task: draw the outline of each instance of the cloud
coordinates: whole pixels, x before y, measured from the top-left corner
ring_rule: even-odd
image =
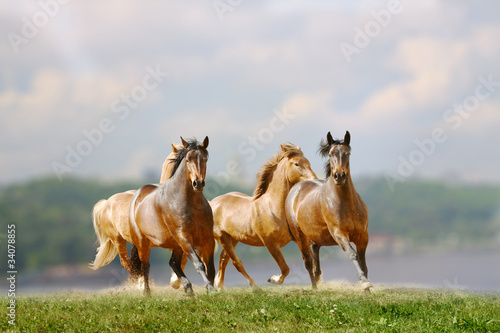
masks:
[[[272,154],[278,141],[294,141],[313,153],[319,140],[329,131],[340,138],[347,128],[352,132],[356,145],[356,156],[366,159],[358,164],[361,172],[381,172],[390,167],[399,154],[413,149],[413,140],[424,135],[441,120],[444,111],[471,93],[477,83],[477,77],[491,74],[500,81],[500,73],[496,66],[500,48],[497,42],[500,26],[492,12],[498,5],[487,4],[418,2],[405,2],[403,11],[348,65],[338,47],[341,41],[352,39],[355,26],[363,27],[372,10],[386,9],[387,2],[334,3],[323,1],[283,3],[243,2],[221,22],[210,2],[191,4],[180,2],[138,2],[113,0],[104,2],[70,2],[26,45],[16,55],[5,38],[0,41],[0,53],[4,66],[0,67],[1,151],[2,162],[0,184],[50,171],[50,161],[64,159],[65,147],[82,141],[82,129],[96,128],[103,117],[111,117],[117,129],[75,170],[76,174],[121,174],[129,176],[150,165],[144,161],[154,158],[161,163],[170,140],[177,141],[179,135],[203,137],[209,134],[213,151],[211,164],[217,171],[235,154],[238,144],[268,126],[274,110],[286,107],[296,118],[261,152],[255,163],[265,160]],[[123,122],[111,110],[112,103],[142,81],[146,67],[158,64],[172,74]],[[475,115],[476,119],[455,134],[477,137],[476,145],[497,134],[493,127],[500,102],[492,97]],[[0,1],[0,15],[5,31],[20,31],[23,17],[31,17],[40,4],[12,5]],[[460,156],[444,153],[443,169],[458,163]],[[378,156],[378,142],[384,142],[385,159]],[[247,171],[250,176],[255,170],[253,164]],[[132,160],[137,156],[145,162]]]

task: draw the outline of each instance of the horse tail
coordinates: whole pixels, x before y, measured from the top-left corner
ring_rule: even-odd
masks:
[[[97,236],[97,243],[99,243],[99,247],[97,249],[97,254],[95,260],[89,264],[89,267],[94,270],[97,270],[101,267],[107,265],[115,258],[118,253],[116,248],[109,237],[105,234],[102,228],[102,218],[103,212],[106,207],[107,200],[101,200],[93,207],[93,224],[95,232]]]

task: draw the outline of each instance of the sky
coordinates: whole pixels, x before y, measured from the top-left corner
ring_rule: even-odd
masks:
[[[316,152],[319,142],[330,131],[335,138],[342,138],[347,130],[351,133],[351,170],[354,177],[381,175],[386,178],[389,186],[416,177],[475,183],[500,183],[500,3],[496,1],[287,1],[209,0],[181,1],[70,1],[66,0],[0,1],[0,184],[9,184],[47,176],[58,177],[61,181],[74,176],[99,178],[104,180],[139,179],[148,173],[159,174],[165,157],[171,152],[170,144],[180,142],[180,137],[210,138],[208,172],[221,185],[230,180],[252,182],[259,167],[277,151],[281,143],[291,142],[301,147],[316,173],[321,176],[324,162]]]

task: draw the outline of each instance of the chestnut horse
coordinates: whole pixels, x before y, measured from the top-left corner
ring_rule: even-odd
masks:
[[[237,269],[247,280],[251,286],[256,286],[255,282],[247,273],[240,259],[236,256],[235,247],[238,242],[253,246],[266,246],[269,251],[278,264],[281,270],[281,275],[274,275],[267,281],[276,284],[282,284],[285,278],[290,273],[280,248],[291,242],[292,238],[285,219],[285,200],[290,189],[294,184],[307,179],[317,179],[316,174],[312,170],[300,147],[288,143],[281,145],[281,150],[262,166],[257,175],[257,184],[252,197],[242,193],[233,192],[217,197],[210,202],[214,216],[214,236],[223,248],[220,257],[219,269],[216,279],[216,287],[223,288],[225,270],[230,258]]]
[[[324,157],[328,156],[329,160],[324,167],[328,179],[307,181],[296,184],[291,190],[286,200],[286,215],[288,224],[303,256],[304,262],[314,289],[321,276],[321,271],[319,263],[319,247],[324,246],[339,245],[348,255],[358,272],[358,277],[363,289],[368,293],[373,285],[368,279],[368,271],[365,258],[365,254],[368,242],[368,211],[366,205],[356,191],[350,175],[349,160],[351,150],[350,145],[350,135],[347,131],[343,140],[334,140],[329,131],[326,142],[321,142],[319,152]],[[315,253],[311,253],[311,243]],[[356,250],[350,243],[356,244]]]
[[[206,164],[208,157],[208,136],[201,144],[195,140],[186,141],[181,138],[184,147],[177,152],[171,176],[166,182],[160,185],[146,185],[142,187],[134,194],[130,207],[130,226],[132,242],[137,248],[138,254],[141,264],[141,272],[144,277],[145,283],[144,290],[146,294],[150,294],[149,281],[149,256],[151,247],[162,247],[172,250],[172,255],[169,263],[187,293],[193,293],[192,285],[185,275],[181,267],[182,254],[186,253],[188,257],[193,263],[197,272],[201,275],[208,291],[212,289],[215,275],[214,257],[215,242],[213,236],[213,219],[211,207],[202,192],[205,184]]]
[[[93,207],[93,221],[94,229],[98,239],[99,246],[97,250],[98,252],[95,259],[89,266],[92,270],[97,270],[101,267],[110,263],[118,254],[120,258],[121,265],[131,274],[132,279],[137,279],[139,276],[140,262],[137,256],[137,250],[134,245],[131,252],[132,262],[127,251],[127,241],[131,243],[131,237],[129,219],[130,204],[132,200],[135,190],[128,191],[115,194],[106,200],[101,200]],[[182,148],[182,145],[172,144],[172,148],[173,152],[168,155],[163,164],[160,183],[165,182],[172,172],[177,151]],[[180,281],[171,285],[175,288],[180,287]],[[185,265],[187,257],[183,256],[182,268]]]

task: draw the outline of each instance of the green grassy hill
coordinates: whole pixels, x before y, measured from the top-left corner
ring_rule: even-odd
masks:
[[[143,297],[139,291],[109,290],[97,293],[67,292],[51,295],[21,295],[16,300],[16,327],[9,324],[6,318],[0,322],[0,331],[45,332],[53,331],[68,332],[218,332],[238,331],[243,332],[328,332],[332,331],[367,332],[500,332],[500,297],[498,293],[483,294],[435,290],[376,287],[371,295],[365,295],[360,289],[347,285],[333,285],[325,284],[314,290],[307,287],[267,287],[255,292],[248,288],[230,288],[224,291],[207,294],[202,288],[198,288],[194,297],[185,296],[183,292],[169,288],[154,288],[152,297]],[[1,302],[4,307],[8,301],[4,295]]]

